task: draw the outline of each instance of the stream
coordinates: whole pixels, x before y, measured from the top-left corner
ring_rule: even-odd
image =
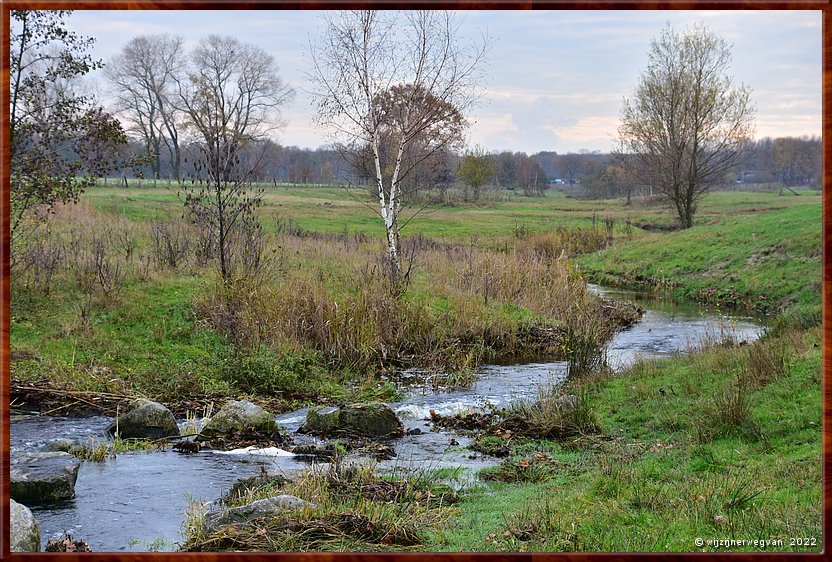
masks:
[[[63,536],[64,530],[87,542],[94,551],[172,551],[184,540],[180,529],[190,500],[209,501],[219,498],[237,479],[260,474],[263,467],[270,472],[291,476],[310,466],[291,455],[278,457],[248,454],[230,454],[208,451],[186,456],[169,449],[152,453],[125,453],[101,462],[82,462],[76,485],[76,498],[58,503],[27,504],[40,523],[42,542]],[[515,400],[534,399],[540,386],[563,380],[566,373],[566,362],[550,362],[513,365],[488,365],[478,369],[476,382],[470,388],[437,390],[425,385],[405,386],[406,399],[391,404],[407,429],[422,429],[421,435],[408,435],[395,440],[396,458],[378,463],[379,469],[456,467],[472,481],[477,471],[498,461],[464,449],[471,439],[448,431],[433,432],[425,420],[431,410],[444,415],[481,408],[485,402],[504,407]],[[690,303],[678,303],[655,299],[634,292],[591,286],[591,290],[604,298],[633,301],[647,310],[640,322],[615,335],[607,346],[608,363],[619,370],[640,359],[671,357],[706,339],[728,334],[739,341],[756,339],[763,331],[763,319],[747,316],[727,315]],[[51,440],[70,438],[81,442],[102,438],[110,417],[65,418],[13,416],[10,424],[11,452],[40,450]],[[293,434],[305,419],[307,409],[277,415],[279,426]],[[297,442],[315,442],[314,437],[298,436]]]

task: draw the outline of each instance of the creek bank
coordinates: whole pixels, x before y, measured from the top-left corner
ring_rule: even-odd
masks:
[[[297,440],[295,457],[262,458],[258,456],[201,454],[183,456],[170,451],[149,455],[120,455],[103,463],[83,463],[77,498],[71,506],[39,509],[35,514],[42,523],[45,537],[53,537],[64,529],[83,524],[86,538],[99,550],[142,550],[158,537],[165,537],[168,544],[182,541],[178,531],[187,506],[181,492],[185,489],[196,498],[215,499],[227,491],[236,477],[258,473],[262,465],[286,474],[294,474],[308,470],[303,453],[326,449],[327,442],[316,441],[312,436],[293,434],[306,418],[306,409],[279,415],[277,422]],[[391,404],[410,434],[395,440],[397,460],[378,464],[379,470],[394,470],[402,465],[454,470],[461,466],[466,479],[474,471],[494,463],[493,459],[470,460],[470,450],[464,450],[471,440],[450,427],[431,432],[424,421],[432,408],[443,417],[482,406],[484,401],[504,408],[516,400],[534,398],[540,386],[560,381],[565,374],[565,362],[515,365],[489,365],[477,370],[475,385],[468,388],[409,387],[408,395],[402,402]],[[633,356],[662,357],[674,356],[687,348],[687,342],[726,324],[749,334],[749,340],[760,330],[758,326],[714,316],[704,316],[695,308],[664,308],[667,303],[654,304],[647,303],[648,311],[642,321],[630,329],[618,333],[610,343],[610,348]],[[62,435],[81,441],[104,430],[111,420],[100,418],[81,419],[57,418],[54,423],[48,419],[29,418],[12,422],[12,448],[41,447],[47,438]],[[512,445],[519,440],[502,438],[496,434],[484,435],[494,443]],[[325,527],[333,532],[342,528],[342,522],[328,519]],[[116,497],[114,504],[102,506],[100,497]],[[128,535],[122,532],[125,521],[132,521]],[[294,493],[307,501],[313,498]],[[379,491],[388,484],[376,484]],[[343,439],[346,450],[351,441]],[[533,461],[533,473],[539,464]],[[276,493],[293,493],[290,489]]]
[[[13,414],[79,417],[107,416],[113,418],[126,410],[133,401],[144,397],[133,394],[121,394],[78,390],[58,385],[45,379],[35,380],[23,380],[12,378],[10,382],[10,400],[14,405]],[[164,397],[164,405],[178,418],[183,418],[193,413],[210,410],[214,404],[222,403],[228,400],[229,396],[207,393],[195,395]],[[262,395],[255,398],[259,405],[276,413],[291,411],[290,403],[281,397]]]
[[[130,384],[123,384],[119,391],[107,392],[80,390],[69,385],[60,385],[46,379],[26,380],[11,378],[10,383],[10,397],[16,413],[21,413],[85,417],[95,415],[117,416],[127,410],[135,400],[143,398],[160,402],[178,418],[209,409],[215,404],[227,401],[229,396],[208,392],[169,396],[139,396],[129,392]],[[514,335],[518,347],[515,354],[506,353],[491,357],[488,361],[502,364],[526,362],[543,358],[557,358],[567,338],[567,329],[561,325],[548,326],[533,325],[521,327]],[[625,301],[617,302],[604,298],[599,309],[608,336],[637,322],[643,311],[639,306]],[[300,403],[288,394],[263,392],[255,395],[253,399],[261,406],[275,413],[283,413],[299,407]],[[318,404],[333,400],[329,397],[319,397]],[[418,357],[410,362],[418,365]],[[164,427],[172,429],[168,421]],[[381,380],[385,378],[382,369]],[[139,434],[134,437],[145,437]]]

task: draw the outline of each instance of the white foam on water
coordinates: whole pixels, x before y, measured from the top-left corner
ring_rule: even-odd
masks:
[[[213,451],[218,454],[235,455],[253,455],[269,457],[290,457],[295,456],[295,454],[276,447],[260,448],[253,446],[249,446],[249,447],[227,451]]]
[[[302,422],[305,422],[306,418],[306,414],[301,416],[296,416],[288,418],[282,419],[284,418],[278,418],[277,420],[279,424],[286,424],[290,425]]]
[[[395,408],[395,412],[403,419],[419,420],[430,418],[430,412],[432,411],[442,416],[449,416],[467,412],[473,410],[476,404],[472,403],[467,403],[459,401],[425,405],[411,404],[403,405]]]

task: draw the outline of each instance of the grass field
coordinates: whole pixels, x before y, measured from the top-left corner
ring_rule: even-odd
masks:
[[[402,299],[380,298],[386,287],[378,266],[384,231],[366,193],[348,194],[338,187],[266,186],[260,214],[273,260],[265,281],[227,289],[218,283],[215,264],[193,256],[197,232],[181,221],[183,206],[170,189],[145,186],[91,188],[78,205],[60,209],[28,255],[29,267],[12,280],[11,326],[12,378],[79,390],[173,399],[249,397],[282,409],[327,400],[393,399],[393,387],[370,375],[391,367],[426,366],[452,371],[461,383],[472,366],[500,357],[540,352],[528,344],[529,333],[572,333],[600,315],[584,287],[585,280],[664,293],[729,308],[755,309],[772,315],[773,333],[752,346],[720,345],[669,361],[640,364],[617,377],[595,375],[574,383],[596,417],[601,430],[576,439],[512,439],[511,456],[450,508],[442,507],[442,529],[435,527],[430,510],[389,510],[390,517],[405,517],[405,536],[423,550],[711,551],[717,547],[696,547],[693,538],[784,539],[782,547],[730,547],[734,550],[800,550],[789,537],[820,537],[821,475],[820,311],[821,267],[821,197],[811,190],[793,194],[718,192],[703,199],[694,229],[674,231],[674,216],[654,201],[584,201],[553,192],[540,199],[507,192],[477,204],[431,205],[405,228],[405,242],[415,249],[418,266]],[[168,225],[172,241],[188,248],[173,266],[158,258],[158,225]],[[371,503],[361,503],[364,516],[383,527],[388,510]],[[346,497],[338,496],[325,514],[336,519]]]
[[[820,257],[821,209],[816,197],[793,198],[789,207],[746,208],[725,197],[720,217],[714,217],[701,226],[669,236],[653,233],[643,235],[637,243],[623,244],[583,258],[580,263],[591,278],[607,284],[669,291],[678,297],[774,313],[797,305],[818,305],[821,285]]]
[[[613,285],[669,292],[676,297],[773,313],[793,305],[818,303],[820,292],[820,238],[821,200],[816,191],[802,190],[798,196],[789,193],[717,192],[704,198],[697,216],[697,226],[685,232],[656,231],[674,226],[674,216],[655,202],[636,201],[627,207],[621,200],[603,201],[573,199],[555,191],[540,199],[504,191],[500,201],[484,201],[481,205],[468,204],[427,206],[406,228],[405,235],[421,234],[434,238],[466,242],[486,247],[522,244],[522,236],[561,229],[570,230],[600,228],[605,218],[613,219],[615,243],[610,249],[581,257],[577,262],[591,280]],[[372,201],[365,190],[348,191],[340,187],[265,186],[263,213],[266,229],[288,222],[308,232],[383,236],[383,224],[370,208]],[[84,197],[99,210],[137,221],[176,217],[182,212],[175,194],[166,188],[109,188],[93,189]]]
[[[551,191],[544,198],[528,197],[512,191],[501,191],[497,201],[485,200],[478,203],[462,203],[454,205],[429,204],[405,230],[405,235],[423,234],[443,238],[510,236],[520,227],[533,232],[562,228],[590,228],[594,218],[613,217],[617,222],[617,232],[623,236],[628,218],[634,224],[633,231],[640,231],[639,225],[669,227],[674,225],[675,217],[655,201],[649,203],[638,200],[626,207],[621,200],[582,200],[567,197],[564,193]],[[383,236],[383,226],[373,209],[375,204],[367,189],[294,185],[276,187],[264,183],[264,204],[262,212],[269,227],[269,219],[278,216],[312,232],[355,233]],[[87,192],[85,199],[101,210],[138,220],[179,216],[181,207],[173,190],[163,187],[160,182],[159,187],[98,187]],[[697,216],[697,225],[717,224],[727,216],[752,215],[807,205],[820,211],[820,196],[814,191],[801,191],[801,196],[746,192],[718,192],[705,197]]]

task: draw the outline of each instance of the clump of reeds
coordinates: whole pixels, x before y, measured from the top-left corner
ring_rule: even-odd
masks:
[[[308,501],[312,505],[295,510],[284,510],[254,521],[225,526],[207,534],[201,522],[204,508],[193,502],[184,524],[188,539],[182,549],[192,551],[369,551],[408,550],[420,545],[429,530],[437,528],[448,517],[447,505],[457,497],[447,486],[441,486],[423,474],[384,477],[377,474],[374,466],[359,467],[336,461],[324,470],[313,468],[292,482],[282,484],[275,488],[263,488],[259,494],[243,494],[230,504],[252,500],[263,494],[290,494]]]
[[[520,401],[512,405],[505,414],[500,426],[520,435],[537,438],[560,438],[597,433],[600,429],[600,422],[585,393],[577,394],[567,394],[559,385],[549,385],[539,388],[537,399]]]
[[[109,458],[116,458],[117,454],[131,452],[155,451],[164,448],[164,442],[156,442],[144,439],[124,439],[117,437],[111,440],[102,440],[89,438],[86,443],[73,446],[69,452],[81,460],[96,462],[101,462]]]

